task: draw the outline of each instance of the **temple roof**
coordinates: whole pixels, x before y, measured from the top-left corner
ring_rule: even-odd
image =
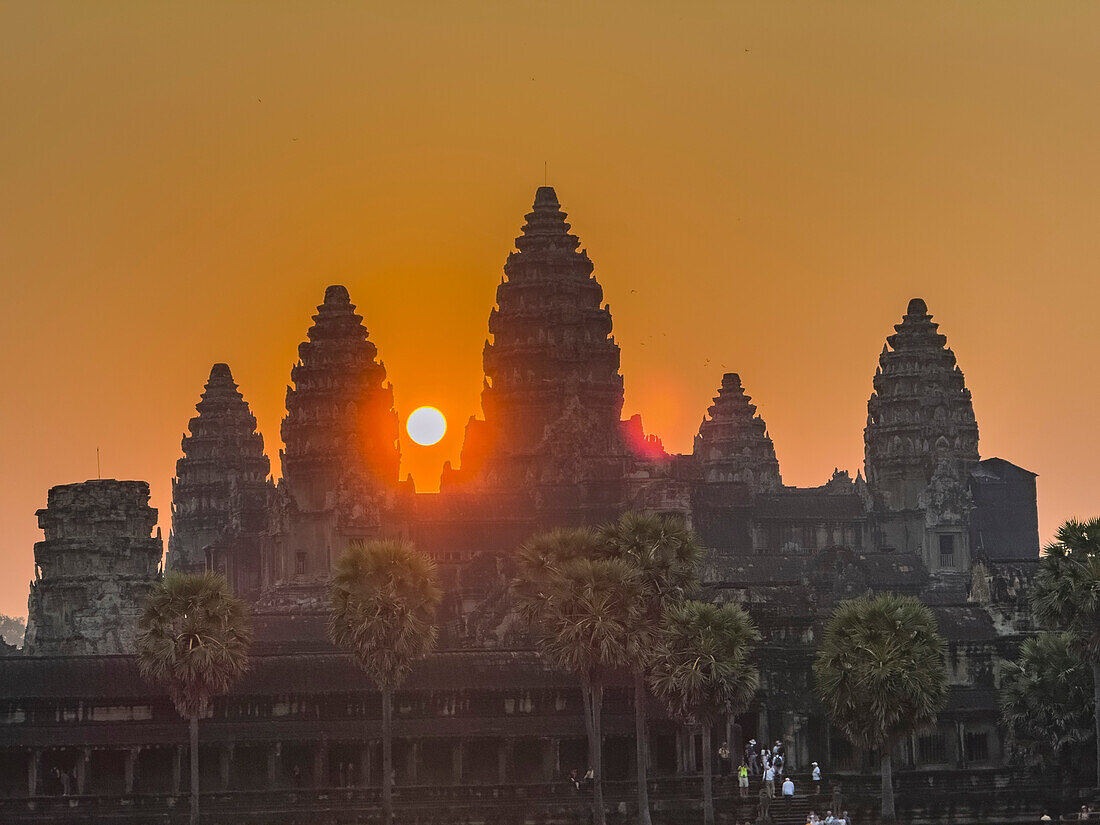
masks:
[[[142,680],[134,656],[15,656],[0,658],[0,699],[33,698],[130,698],[165,695],[163,690]],[[533,688],[576,685],[576,677],[548,666],[534,651],[498,651],[440,652],[415,665],[406,684],[410,690],[436,690]],[[368,677],[347,654],[332,652],[264,655],[252,655],[250,671],[230,690],[231,695],[331,694],[376,690]]]

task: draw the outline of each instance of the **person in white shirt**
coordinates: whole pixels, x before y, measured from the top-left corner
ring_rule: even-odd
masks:
[[[782,795],[789,806],[795,794],[795,787],[792,779],[788,775],[783,782],[782,787]]]
[[[812,773],[813,793],[815,796],[819,794],[821,785],[821,769],[816,761],[812,763]]]
[[[768,766],[764,774],[764,781],[769,797],[774,798],[775,796],[775,774],[774,769],[770,766]]]

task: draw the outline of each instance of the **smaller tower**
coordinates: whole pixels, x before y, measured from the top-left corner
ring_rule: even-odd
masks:
[[[219,362],[213,366],[196,410],[199,414],[191,419],[181,444],[183,455],[177,462],[172,488],[172,525],[166,562],[168,569],[196,573],[211,567],[225,574],[241,593],[223,558],[218,565],[207,559],[207,548],[233,534],[236,538],[262,532],[265,526],[269,486],[270,462],[265,454],[262,435],[256,431],[256,420],[239,390],[228,365]],[[243,541],[221,542],[227,548],[236,547],[244,552]],[[257,569],[255,573],[255,585],[259,582]],[[253,564],[258,568],[258,556]]]
[[[764,421],[756,412],[757,408],[743,389],[739,375],[735,373],[727,373],[723,377],[719,391],[702,422],[694,443],[693,454],[701,469],[705,482],[741,482],[756,492],[774,491],[782,486],[778,461]]]
[[[150,494],[148,482],[105,479],[50,488],[47,507],[36,512],[46,540],[34,544],[36,578],[30,589],[25,647],[27,655],[103,655],[133,653],[137,621],[146,598],[158,579],[162,548],[160,534],[152,535],[158,512],[148,505]]]

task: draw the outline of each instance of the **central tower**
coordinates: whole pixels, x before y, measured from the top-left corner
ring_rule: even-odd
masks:
[[[588,256],[571,230],[552,186],[539,187],[534,204],[504,266],[505,275],[497,290],[497,305],[490,313],[489,330],[494,338],[484,346],[485,384],[482,395],[484,421],[471,420],[467,429],[460,473],[444,473],[444,483],[461,479],[481,485],[526,487],[580,482],[621,477],[625,456],[620,423],[623,395],[619,348],[612,336],[612,318]]]
[[[398,421],[393,406],[392,388],[385,383],[386,371],[346,289],[342,284],[328,287],[304,342],[299,345],[299,361],[291,370],[292,385],[286,393],[286,411],[281,432],[286,449],[282,452],[283,475],[300,510],[315,511],[331,507],[350,476],[381,488],[393,487],[397,481],[400,456],[398,445]]]

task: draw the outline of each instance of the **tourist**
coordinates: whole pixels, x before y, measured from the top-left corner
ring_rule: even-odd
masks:
[[[782,754],[778,753],[773,756],[772,764],[775,770],[777,777],[783,777],[784,759]]]
[[[782,794],[788,806],[789,806],[794,797],[795,787],[792,779],[788,775],[783,782],[782,787]]]
[[[834,816],[831,809],[827,811],[825,818],[823,821],[823,825],[837,825],[837,820]]]
[[[1044,811],[1040,818],[1040,822],[1052,821],[1052,819],[1047,812]]]
[[[69,796],[71,787],[71,776],[67,771],[63,770],[60,773],[60,779],[62,791],[62,795]]]
[[[807,821],[806,825],[820,825],[820,819],[815,812],[811,810],[807,816]]]
[[[841,818],[844,824],[845,825],[852,825],[851,819],[849,815],[847,810],[844,810]]]
[[[578,769],[574,768],[569,772],[569,779],[572,784],[577,791],[581,790],[580,789],[580,784],[579,773]]]
[[[751,739],[746,747],[745,752],[748,768],[752,775],[759,775],[759,769],[758,758],[756,750],[756,739]]]
[[[739,793],[741,798],[746,798],[748,794],[749,782],[749,773],[748,768],[743,762],[738,769],[738,775]]]
[[[770,798],[775,798],[775,773],[773,768],[769,765],[765,768],[764,777],[764,784]]]
[[[725,778],[731,774],[730,767],[730,751],[727,742],[723,741],[718,750],[720,778]]]
[[[817,761],[812,762],[812,772],[813,794],[816,797],[820,792],[822,773]]]
[[[1080,810],[1079,816],[1079,820],[1088,820],[1090,817],[1090,810],[1087,805],[1083,805]]]

